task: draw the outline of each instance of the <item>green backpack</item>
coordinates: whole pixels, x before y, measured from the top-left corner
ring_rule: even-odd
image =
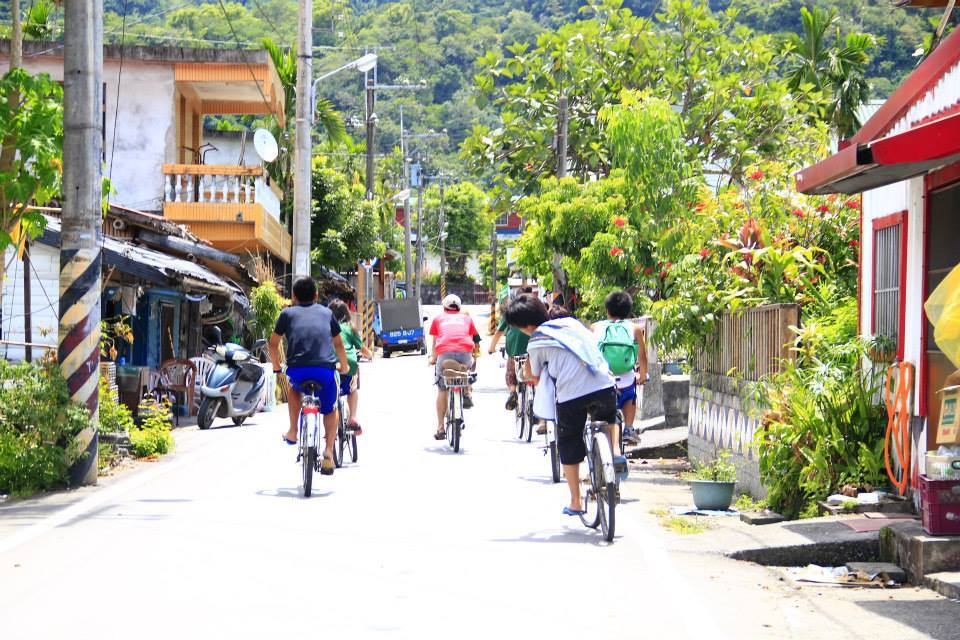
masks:
[[[606,324],[603,337],[598,344],[599,349],[614,375],[626,374],[634,369],[637,361],[637,347],[633,333],[629,327],[621,321],[611,321]]]

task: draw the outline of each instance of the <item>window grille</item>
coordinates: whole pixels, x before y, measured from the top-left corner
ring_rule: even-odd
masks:
[[[900,300],[902,284],[901,280],[902,248],[901,242],[902,224],[898,223],[874,230],[873,325],[874,335],[889,338],[894,346],[900,344],[900,323],[901,307]]]

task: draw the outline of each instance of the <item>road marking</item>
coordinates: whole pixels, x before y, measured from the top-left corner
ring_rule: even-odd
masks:
[[[8,552],[78,518],[119,497],[170,472],[192,463],[208,454],[213,440],[194,451],[168,463],[162,463],[152,469],[143,471],[134,477],[98,491],[74,504],[46,517],[40,521],[28,526],[0,541],[0,554]]]

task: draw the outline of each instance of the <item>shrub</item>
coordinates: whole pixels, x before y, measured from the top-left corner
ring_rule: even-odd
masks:
[[[170,431],[171,420],[170,415],[171,403],[166,400],[160,403],[150,400],[145,400],[140,406],[139,410],[141,421],[130,433],[133,456],[140,458],[166,454],[174,447],[174,440]]]
[[[275,282],[269,281],[253,289],[250,296],[251,308],[250,325],[256,339],[267,339],[272,334],[281,311],[289,302],[280,295]]]
[[[729,451],[721,450],[714,460],[708,462],[696,464],[691,472],[685,474],[685,479],[690,480],[694,480],[720,482],[736,482],[736,466],[729,460],[730,456]]]
[[[109,390],[109,383],[101,377],[99,396],[99,431],[103,433],[111,433],[130,432],[135,426],[132,414],[126,406],[113,397]]]
[[[13,364],[0,360],[0,494],[25,495],[64,486],[68,478],[68,450],[74,437],[89,424],[89,414],[85,407],[71,401],[66,384],[55,364]]]

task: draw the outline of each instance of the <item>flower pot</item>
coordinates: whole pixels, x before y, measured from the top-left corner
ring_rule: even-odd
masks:
[[[729,509],[733,498],[735,482],[725,482],[698,480],[693,480],[691,483],[694,504],[698,510],[714,510],[721,511]]]

